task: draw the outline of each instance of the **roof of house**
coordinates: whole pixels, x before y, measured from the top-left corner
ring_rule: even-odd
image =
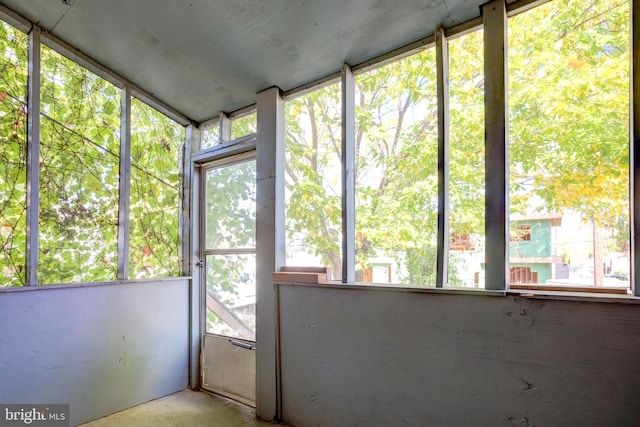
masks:
[[[528,215],[524,216],[518,215],[513,215],[509,218],[511,222],[527,222],[536,221],[547,220],[551,221],[551,226],[560,226],[562,221],[562,215],[558,213],[537,213]]]

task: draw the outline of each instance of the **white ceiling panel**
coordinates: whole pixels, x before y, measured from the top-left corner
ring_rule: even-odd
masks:
[[[3,4],[133,83],[196,122],[208,119],[223,111],[229,112],[254,103],[256,92],[274,85],[286,91],[339,70],[343,63],[356,64],[429,35],[440,25],[448,27],[479,16],[479,6],[483,0],[129,0],[0,0]]]

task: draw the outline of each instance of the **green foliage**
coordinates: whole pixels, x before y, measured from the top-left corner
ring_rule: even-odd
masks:
[[[585,220],[614,225],[628,209],[629,37],[629,3],[623,0],[556,0],[515,17],[509,23],[510,200],[512,212],[540,211],[579,212]],[[435,273],[435,247],[437,208],[437,110],[435,94],[435,55],[431,49],[357,76],[356,115],[356,244],[358,268],[364,269],[372,257],[393,257],[406,281],[417,284],[432,281]],[[341,227],[339,86],[330,86],[287,103],[287,227],[290,239],[297,233],[304,233],[306,245],[337,273],[341,268],[340,245]],[[450,218],[450,233],[484,235],[484,91],[482,31],[450,41]],[[449,285],[462,284],[457,267],[460,261],[450,256]]]
[[[405,251],[405,268],[407,272],[402,278],[403,282],[421,286],[432,286],[435,284],[436,272],[436,247],[432,245],[428,245],[418,248],[410,248]]]
[[[206,281],[207,291],[212,292],[219,296],[224,302],[233,306],[232,301],[239,293],[239,288],[244,283],[255,280],[255,255],[208,255],[206,260],[207,270],[207,279]]]
[[[22,286],[25,281],[26,209],[26,107],[28,68],[28,41],[27,36],[4,23],[0,23],[0,97],[0,167],[0,286]]]
[[[609,226],[617,217],[617,213],[628,211],[629,119],[629,1],[613,0],[557,0],[511,19],[509,38],[509,67],[512,199],[513,211],[524,212],[531,193],[539,197],[547,211],[579,212],[584,220]]]
[[[479,30],[456,39],[449,41],[449,64],[450,74],[449,83],[450,87],[449,96],[450,122],[449,202],[450,214],[449,218],[451,231],[460,234],[484,235],[484,210],[485,206],[484,187],[485,182],[484,171],[485,162],[484,131],[484,62],[483,31]],[[455,278],[450,270],[449,284]],[[450,255],[450,263],[455,260]]]
[[[120,141],[120,90],[109,83],[47,47],[42,45],[41,71],[40,160],[38,231],[38,282],[44,284],[114,280],[117,274]],[[185,130],[151,108],[134,102],[132,140],[131,277],[148,277],[179,274],[178,253],[178,211],[180,203],[180,175],[178,167]],[[0,27],[0,140],[0,286],[24,285],[25,280],[26,212],[26,111],[28,44],[26,35],[3,23]]]
[[[510,201],[512,213],[532,210],[579,213],[584,220],[625,230],[628,223],[629,193],[629,3],[625,0],[556,0],[510,19],[508,58],[509,64]],[[432,48],[358,76],[356,106],[357,264],[362,271],[374,257],[393,257],[404,280],[418,284],[434,281],[437,208],[437,121],[435,56]],[[42,71],[39,280],[45,283],[115,279],[117,255],[120,90],[43,46]],[[306,247],[339,277],[341,273],[341,148],[340,85],[331,85],[286,103],[287,237],[303,236]],[[132,100],[130,277],[137,278],[179,274],[180,160],[184,129],[140,101]],[[3,23],[0,29],[0,278],[4,287],[24,284],[26,232],[26,122],[27,36]],[[484,227],[484,179],[483,56],[482,35],[479,31],[450,42],[450,233],[480,235]],[[255,188],[247,184],[256,178],[249,162],[212,173],[207,199],[207,233],[211,247],[251,247],[255,240]],[[227,272],[246,266],[225,260],[211,276],[221,291],[230,289],[234,277]],[[233,139],[256,131],[256,118],[254,114],[232,121]],[[455,259],[450,260],[449,284],[458,284]],[[627,246],[621,231],[617,248]]]
[[[431,49],[384,66],[357,77],[356,144],[356,198],[357,264],[362,269],[368,266],[368,260],[373,257],[393,256],[411,249],[435,244],[437,213],[437,113],[435,51]],[[396,262],[401,262],[397,255]]]
[[[118,175],[119,158],[120,92],[114,86],[43,45],[42,54],[41,151],[39,233],[39,255],[38,276],[41,283],[58,283],[115,280],[117,271]]]
[[[406,273],[400,279],[403,283],[407,283],[420,286],[434,286],[436,278],[436,247],[432,245],[425,245],[427,246],[416,248],[410,248],[403,252],[403,260]],[[452,253],[449,258],[448,271],[448,278],[447,285],[457,287],[465,286],[464,282],[460,277],[459,266],[464,264],[464,260]]]
[[[179,253],[180,244],[179,227],[179,211],[181,204],[181,193],[179,161],[181,157],[184,138],[184,128],[137,99],[132,99],[131,136],[131,194],[130,217],[130,278],[145,278],[167,276],[176,276],[180,274]]]
[[[227,249],[255,249],[256,199],[256,160],[238,159],[235,163],[227,164],[204,171],[206,187],[205,233],[205,248],[223,251]],[[219,255],[207,255],[206,260],[207,275],[206,282],[208,291],[213,292],[226,303],[233,306],[232,299],[238,296],[240,286],[250,280],[254,280],[255,272],[255,255],[217,254]]]
[[[257,132],[257,113],[252,113],[245,116],[232,120],[231,125],[231,134],[230,136],[232,140]]]
[[[232,140],[246,136],[257,132],[257,115],[256,112],[231,120],[231,129],[230,140]],[[202,134],[201,149],[209,148],[225,142],[220,140],[220,130],[218,125],[217,125],[203,131]]]
[[[403,254],[414,249],[435,246],[437,211],[437,121],[435,57],[432,49],[357,76],[356,115],[356,191],[357,265],[361,275],[371,258],[389,256],[406,269],[409,265],[403,261]],[[287,230],[291,239],[297,232],[305,235],[305,244],[331,268],[335,277],[339,277],[341,269],[340,241],[341,235],[340,148],[341,144],[339,86],[333,85],[287,103],[287,188],[289,195],[287,206]],[[434,257],[433,264],[424,268],[435,271]]]
[[[219,144],[220,143],[219,138],[219,129],[218,125],[213,127],[205,130],[202,134],[201,149],[209,148]]]
[[[206,175],[206,249],[250,248],[255,247],[256,200],[256,167],[255,160],[252,160],[207,170]]]
[[[335,278],[341,277],[341,155],[340,128],[341,124],[340,85],[331,85],[286,103],[286,185],[287,189],[286,220],[287,237],[291,240],[297,235],[303,235],[306,247],[312,249],[312,254],[321,258],[323,264],[329,265]]]

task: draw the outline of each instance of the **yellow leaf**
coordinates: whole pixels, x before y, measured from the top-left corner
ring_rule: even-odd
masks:
[[[577,69],[581,68],[584,64],[584,61],[582,61],[578,59],[573,59],[569,60],[569,66],[573,69]]]

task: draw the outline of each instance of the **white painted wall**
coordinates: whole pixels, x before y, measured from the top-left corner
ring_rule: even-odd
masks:
[[[175,279],[162,281],[77,287],[49,288],[0,292],[0,400],[3,404],[16,403],[31,403],[35,404],[62,403],[70,404],[71,425],[94,419],[187,388],[189,371],[189,279]]]
[[[301,426],[599,426],[640,426],[640,304],[545,300],[510,296],[457,295],[393,290],[379,290],[297,285],[279,285],[282,403],[282,414],[285,422]]]

